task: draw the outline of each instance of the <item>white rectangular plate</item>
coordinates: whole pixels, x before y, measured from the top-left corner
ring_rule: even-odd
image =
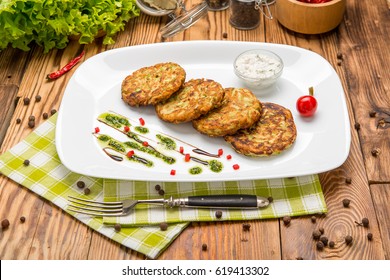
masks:
[[[313,174],[327,171],[338,167],[347,159],[350,147],[350,127],[344,92],[339,78],[332,66],[320,55],[304,49],[286,45],[252,42],[206,41],[188,41],[134,46],[106,51],[90,58],[78,67],[67,85],[59,112],[56,130],[56,146],[61,161],[70,170],[78,173],[95,177],[135,180],[188,182],[195,181],[220,181],[279,178]],[[124,103],[121,98],[121,84],[123,79],[137,69],[163,62],[177,62],[187,71],[186,81],[192,78],[206,78],[215,80],[225,87],[245,87],[235,75],[233,71],[233,60],[244,50],[259,48],[271,50],[280,56],[284,63],[284,70],[281,77],[274,86],[265,90],[252,90],[261,101],[277,103],[291,110],[297,127],[297,139],[293,146],[279,155],[266,158],[252,158],[237,154],[222,138],[212,138],[198,133],[190,123],[182,124],[172,124],[161,121],[157,116],[152,106],[133,108]],[[103,133],[121,137],[112,129],[97,121],[97,115],[111,110],[136,121],[141,117],[145,120],[147,126],[175,137],[209,152],[216,153],[221,147],[224,152],[220,159],[224,166],[221,172],[215,173],[204,167],[200,175],[192,175],[188,172],[189,168],[199,164],[184,161],[182,156],[177,153],[177,162],[171,166],[157,160],[155,166],[150,168],[130,161],[117,162],[109,158],[101,149],[92,133],[95,127],[99,127]],[[295,108],[296,100],[302,95],[307,94],[311,85],[318,101],[318,110],[313,118],[300,117]],[[237,163],[240,168],[236,171],[232,166]],[[228,154],[233,155],[230,160],[225,159]],[[171,175],[171,169],[176,170],[176,175]]]

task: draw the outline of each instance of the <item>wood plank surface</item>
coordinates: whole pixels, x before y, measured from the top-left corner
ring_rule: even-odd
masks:
[[[344,164],[334,170],[319,174],[329,212],[325,215],[317,215],[317,223],[312,223],[309,217],[294,218],[287,228],[279,219],[250,221],[251,228],[249,232],[243,232],[242,222],[191,223],[159,258],[160,259],[326,259],[390,259],[389,207],[390,199],[390,134],[390,123],[385,122],[390,116],[390,78],[390,49],[386,46],[390,40],[390,17],[388,0],[348,0],[344,20],[339,28],[331,32],[316,36],[308,36],[291,32],[280,25],[276,19],[270,20],[262,17],[260,26],[254,30],[244,31],[235,29],[228,23],[229,11],[211,12],[186,31],[168,39],[162,39],[158,30],[168,22],[168,17],[152,17],[144,15],[129,21],[125,30],[117,35],[115,44],[107,46],[102,44],[101,38],[90,44],[81,46],[74,40],[64,50],[53,50],[45,55],[40,47],[33,46],[31,51],[24,52],[10,48],[0,52],[0,103],[5,110],[0,120],[1,152],[8,150],[31,132],[27,124],[29,116],[35,116],[37,125],[43,122],[42,114],[53,109],[59,110],[64,90],[74,70],[57,80],[50,82],[45,78],[48,73],[58,69],[85,48],[86,52],[84,60],[98,53],[115,48],[145,44],[189,40],[229,40],[279,43],[297,46],[317,52],[331,63],[340,77],[346,94],[350,120],[352,141],[350,155]],[[7,230],[0,230],[0,259],[145,259],[145,256],[122,246],[88,228],[66,213],[23,187],[2,176],[0,180],[0,219],[9,218],[11,225]],[[318,251],[312,238],[312,231],[322,226],[327,237],[336,243],[335,248]],[[357,225],[354,221],[359,221],[366,216],[370,222],[368,229]],[[348,233],[354,238],[353,244],[347,246],[344,240]],[[345,198],[351,199],[350,207],[344,208],[341,201]],[[185,1],[188,8],[200,2],[200,0]],[[371,152],[375,147],[380,150],[379,156],[373,156]],[[373,241],[367,241],[367,232],[373,233]],[[29,105],[22,104],[25,97],[32,99]],[[34,102],[37,95],[42,97],[41,102]],[[207,244],[208,249],[203,252],[201,244]],[[376,111],[376,115],[370,118],[369,111]],[[20,222],[21,215],[27,218],[25,223]],[[355,130],[355,123],[360,123],[360,130]],[[21,124],[16,123],[17,118],[21,118]],[[352,178],[348,184],[346,178]],[[343,59],[337,57],[342,53]]]
[[[380,121],[390,117],[390,49],[388,45],[390,41],[390,16],[386,1],[370,1],[349,1],[345,17],[345,28],[340,33],[342,52],[345,56],[344,65],[351,99],[353,103],[353,109],[356,123],[360,123],[359,135],[369,182],[390,182],[390,168],[388,168],[390,160],[390,122],[380,126]],[[378,149],[379,156],[373,156],[371,152]],[[375,112],[375,117],[370,117],[370,112]]]

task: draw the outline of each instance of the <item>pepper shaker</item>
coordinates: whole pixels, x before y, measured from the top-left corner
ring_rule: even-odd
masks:
[[[245,30],[254,29],[260,24],[260,13],[258,9],[258,0],[230,0],[230,17],[229,22],[234,28],[239,29]]]

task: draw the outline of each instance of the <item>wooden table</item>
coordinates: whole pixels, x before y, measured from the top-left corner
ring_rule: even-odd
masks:
[[[333,65],[341,79],[346,94],[350,120],[352,141],[350,153],[345,163],[337,169],[320,174],[321,181],[329,213],[317,219],[314,225],[308,217],[293,218],[288,228],[279,219],[250,221],[251,229],[243,235],[242,222],[194,223],[185,230],[159,258],[162,259],[390,259],[390,47],[390,0],[348,0],[344,19],[337,30],[318,36],[306,36],[291,32],[282,27],[276,19],[270,20],[264,18],[257,29],[249,31],[238,31],[228,24],[228,11],[210,13],[188,30],[165,41],[200,40],[227,40],[269,42],[293,45],[312,50],[323,56]],[[10,48],[0,52],[0,102],[3,112],[0,116],[0,134],[1,152],[8,150],[31,132],[27,124],[29,115],[36,116],[38,124],[43,122],[42,113],[59,108],[63,92],[72,72],[55,82],[45,82],[45,76],[66,63],[82,49],[86,50],[86,58],[110,49],[164,41],[158,35],[159,28],[166,24],[167,19],[143,15],[128,22],[126,30],[118,34],[115,45],[104,46],[99,38],[91,45],[80,46],[75,40],[62,50],[53,50],[46,54],[36,45],[28,53]],[[21,216],[26,216],[26,222],[0,232],[0,259],[144,259],[143,255],[125,248],[93,231],[55,206],[3,176],[0,179],[0,219],[8,218],[13,223],[18,223]],[[328,237],[336,241],[336,248],[317,251],[311,236],[313,229],[323,226]],[[22,101],[25,96],[34,101],[35,95],[41,95],[43,101],[24,106]],[[355,225],[365,216],[371,221],[368,229]],[[347,246],[343,241],[347,233],[354,237],[353,245]],[[351,201],[350,208],[344,208],[341,201],[348,197]],[[368,231],[373,234],[373,241],[368,241],[366,235]],[[209,244],[207,252],[201,249],[203,242]],[[380,151],[376,157],[372,153],[374,148]],[[186,1],[188,6],[200,1]],[[22,120],[22,124],[16,124],[17,117]],[[360,129],[355,129],[355,124],[360,124]],[[370,112],[376,112],[375,116],[370,116]]]

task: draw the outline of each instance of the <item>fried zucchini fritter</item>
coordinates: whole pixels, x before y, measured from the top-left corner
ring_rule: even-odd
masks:
[[[220,84],[212,80],[200,79],[192,79],[184,84],[180,90],[176,92],[166,101],[158,104],[155,107],[158,117],[165,121],[173,123],[179,123],[188,122],[200,117],[215,108],[220,106],[224,95],[224,89]]]
[[[135,71],[123,80],[121,88],[122,98],[124,102],[134,107],[150,105],[154,105],[167,99],[183,85],[186,77],[186,71],[179,65],[172,62],[165,63],[161,63],[151,66],[142,68]]]
[[[204,134],[211,136],[221,136],[230,135],[235,133],[240,129],[250,128],[254,123],[258,121],[261,115],[261,103],[250,90],[242,88],[225,88],[225,94],[221,106],[211,111],[207,114],[197,119],[192,122],[194,128]]]
[[[238,131],[236,134],[223,137],[225,140],[232,145],[237,152],[248,156],[269,156],[278,154],[287,149],[296,141],[297,132],[293,117],[289,110],[280,105],[272,103],[262,103],[262,114],[258,122],[248,129]]]

